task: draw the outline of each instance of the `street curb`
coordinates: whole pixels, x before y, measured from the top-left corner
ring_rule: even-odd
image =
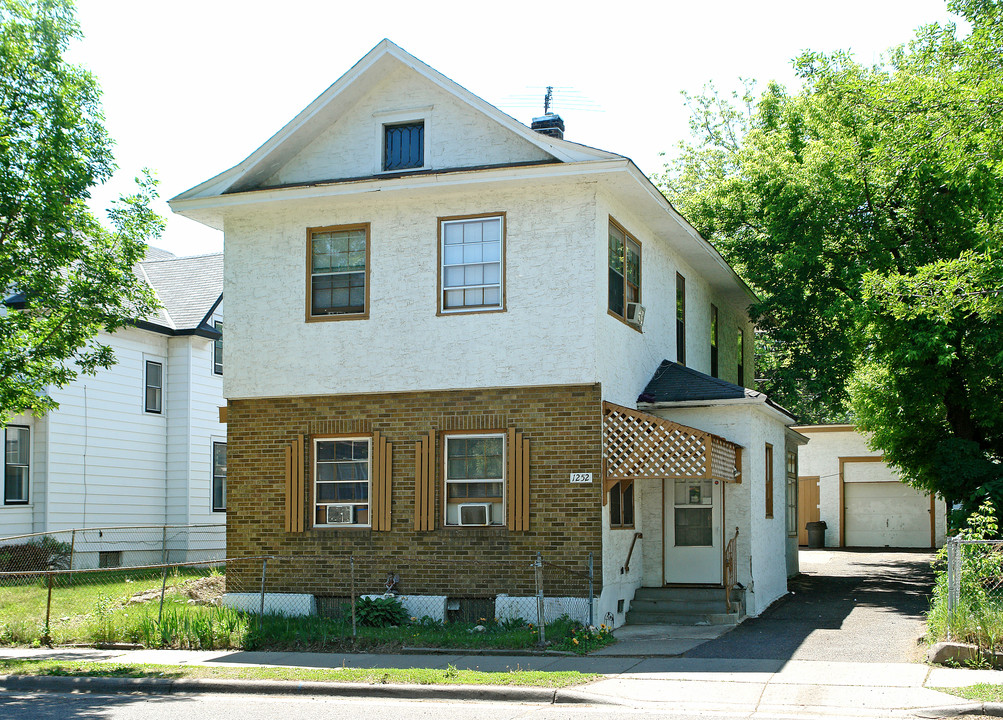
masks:
[[[158,695],[199,693],[328,696],[414,700],[434,699],[441,700],[473,700],[503,702],[530,702],[552,704],[592,704],[615,705],[616,701],[575,690],[519,686],[373,684],[303,681],[92,677],[11,675],[0,676],[0,689],[9,692],[53,692],[127,694],[137,693]]]
[[[1003,703],[970,703],[965,704],[930,707],[914,711],[913,715],[922,718],[939,718],[960,717],[970,715],[985,715],[997,717],[1003,717]]]

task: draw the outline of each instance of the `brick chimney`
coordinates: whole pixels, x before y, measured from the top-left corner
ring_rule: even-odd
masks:
[[[565,127],[564,122],[560,116],[555,113],[548,112],[544,115],[532,119],[531,129],[544,135],[559,139],[563,139]]]

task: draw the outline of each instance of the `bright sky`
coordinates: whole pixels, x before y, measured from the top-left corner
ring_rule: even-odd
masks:
[[[805,49],[827,52],[848,48],[860,62],[874,62],[886,48],[907,41],[920,24],[951,19],[942,0],[723,0],[595,3],[590,0],[551,2],[511,0],[502,3],[444,2],[262,0],[76,0],[85,39],[72,48],[69,58],[94,72],[102,85],[107,128],[117,143],[118,174],[93,197],[100,208],[125,191],[142,167],[154,168],[165,200],[242,161],[385,37],[523,123],[542,113],[543,86],[555,85],[555,109],[565,119],[567,139],[627,155],[647,174],[662,170],[661,152],[672,153],[678,142],[688,137],[688,114],[679,91],[699,92],[708,80],[725,90],[739,88],[739,77],[793,84],[790,61]],[[157,245],[183,255],[222,250],[222,234],[175,214],[162,201],[156,209],[168,218],[168,229]]]

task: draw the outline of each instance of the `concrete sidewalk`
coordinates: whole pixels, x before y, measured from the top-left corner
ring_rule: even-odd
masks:
[[[605,678],[573,689],[516,688],[500,686],[405,686],[222,680],[146,681],[106,678],[80,682],[80,678],[0,678],[0,687],[11,690],[185,693],[192,692],[225,692],[275,694],[294,693],[408,699],[460,699],[558,703],[578,702],[643,707],[671,707],[674,712],[720,712],[769,715],[883,717],[936,716],[974,710],[996,712],[932,688],[965,686],[983,682],[1003,684],[1003,672],[929,667],[921,664],[636,657],[435,654],[419,655],[145,650],[123,651],[80,648],[32,649],[0,648],[0,658],[37,658],[103,661],[134,664],[229,666],[263,666],[320,668],[356,667],[379,668],[448,667],[504,672],[511,669],[568,670],[603,674]]]

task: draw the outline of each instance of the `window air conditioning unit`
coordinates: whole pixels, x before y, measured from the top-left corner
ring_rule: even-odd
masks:
[[[642,326],[645,312],[645,308],[640,303],[632,302],[626,303],[626,320],[640,329]]]
[[[467,503],[458,505],[459,515],[459,525],[464,526],[484,526],[490,524],[490,509],[491,505],[488,503]]]
[[[328,505],[326,520],[327,524],[351,524],[353,521],[353,505],[341,504],[339,505]]]

